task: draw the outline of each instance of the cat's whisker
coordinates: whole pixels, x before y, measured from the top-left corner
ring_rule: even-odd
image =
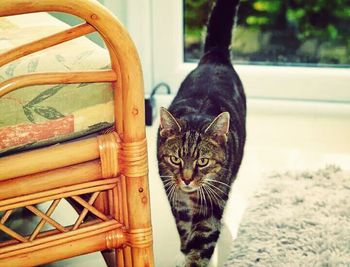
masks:
[[[169,195],[169,199],[172,204],[173,202],[175,191],[174,187],[173,186]]]
[[[213,200],[215,199],[216,204],[218,204],[220,206],[224,206],[225,200],[213,189],[207,184],[206,183],[207,187],[206,187],[208,191],[207,192],[214,198]]]
[[[219,191],[223,194],[227,196],[228,194],[218,187],[209,182],[205,182],[205,184],[206,184],[214,189]]]
[[[211,189],[207,186],[205,186],[206,190],[206,191],[210,197],[213,202],[218,202],[219,199],[213,194]]]
[[[176,180],[172,177],[170,178],[164,179],[162,180],[164,184],[165,183],[171,181],[172,181]]]
[[[164,182],[164,187],[168,187],[170,185],[175,184],[175,181],[171,180],[170,181]]]
[[[207,188],[206,187],[206,192],[210,201],[211,205],[211,211],[213,215],[214,203],[220,206],[221,208],[220,200]]]
[[[211,198],[209,194],[206,189],[206,186],[202,186],[201,188],[202,188],[204,194],[207,195],[208,199],[210,203],[211,211],[212,214],[213,212],[213,203]]]
[[[169,184],[169,185],[164,186],[166,194],[167,192],[168,194],[173,186],[173,184]]]
[[[172,185],[171,195],[170,193],[169,199],[173,206],[175,207],[176,205],[176,200],[175,202],[176,194],[177,194],[175,184],[173,187]]]
[[[207,211],[206,204],[205,205],[206,201],[205,198],[202,192],[203,205],[202,203],[202,213],[205,217],[207,215]]]
[[[199,213],[202,213],[203,211],[203,215],[205,215],[204,202],[203,194],[201,189],[200,187],[197,191],[197,194],[199,198],[199,203],[198,203],[200,207],[199,209]]]
[[[177,189],[174,185],[173,195],[172,199],[171,202],[172,200],[172,204],[174,207],[178,207],[177,206],[178,190]]]
[[[170,200],[172,194],[174,190],[175,185],[173,184],[170,185],[170,186],[166,188],[166,192]]]
[[[222,201],[225,201],[219,193],[214,189],[209,186],[211,185],[208,185],[208,190],[213,193],[216,197]]]
[[[174,189],[173,204],[174,207],[177,207],[178,206],[179,194],[179,190],[177,186],[175,186]]]
[[[177,208],[179,204],[179,199],[180,191],[178,187],[176,186],[175,185],[174,194],[174,203],[173,201],[174,207],[175,207]]]
[[[199,213],[201,213],[202,205],[202,201],[201,194],[200,190],[198,190],[196,191],[197,199],[198,199],[197,202],[197,206],[199,206],[198,211],[199,209]]]
[[[170,181],[164,182],[164,186],[165,188],[170,186],[176,183],[172,180],[168,180]]]
[[[205,215],[207,215],[208,208],[207,205],[208,205],[205,193],[203,189],[204,188],[200,188],[200,190],[201,190],[204,201],[204,205],[206,205],[204,207],[205,211]]]
[[[169,182],[175,182],[176,180],[177,179],[173,176],[168,176],[168,178],[162,179],[163,183],[165,184]]]
[[[232,187],[226,183],[216,180],[208,178],[206,178],[206,181],[218,183],[222,185],[227,186],[228,188]]]
[[[166,182],[168,183],[164,184],[164,188],[166,189],[172,186],[174,183],[170,181],[171,182]]]

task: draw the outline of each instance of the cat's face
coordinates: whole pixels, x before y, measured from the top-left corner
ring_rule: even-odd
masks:
[[[161,109],[161,122],[160,135],[162,139],[158,149],[158,157],[161,176],[165,186],[166,190],[174,190],[179,189],[187,193],[191,193],[204,188],[210,193],[220,182],[220,176],[226,159],[225,148],[229,124],[229,114],[226,112],[222,113],[209,125],[203,130],[184,130],[180,122],[173,117],[166,109]]]

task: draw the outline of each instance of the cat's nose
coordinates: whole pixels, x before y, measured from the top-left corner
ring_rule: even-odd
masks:
[[[186,184],[184,185],[189,185],[190,184],[192,180],[184,180],[182,181]]]
[[[193,182],[193,170],[188,168],[185,168],[183,171],[183,175],[182,179],[185,185],[189,185],[191,182],[192,180]]]
[[[183,172],[183,176],[184,180],[185,180],[190,182],[193,178],[193,171],[194,170],[185,168]]]

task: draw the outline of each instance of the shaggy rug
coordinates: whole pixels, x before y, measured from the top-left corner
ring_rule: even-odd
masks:
[[[275,267],[288,266],[292,267],[307,266],[330,266],[345,266],[350,267],[350,173],[346,173],[335,166],[331,165],[314,172],[306,172],[277,174],[271,175],[253,197],[242,219],[237,236],[233,243],[233,247],[225,266],[252,266]]]

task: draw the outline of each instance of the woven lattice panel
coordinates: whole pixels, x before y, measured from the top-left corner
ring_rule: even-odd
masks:
[[[15,243],[25,243],[39,239],[48,235],[72,232],[85,227],[111,220],[110,212],[101,211],[94,206],[98,197],[103,195],[100,193],[108,191],[100,191],[91,193],[62,198],[58,198],[53,200],[17,208],[7,210],[0,212],[0,242],[7,241],[11,241]],[[73,210],[70,206],[74,208]]]

